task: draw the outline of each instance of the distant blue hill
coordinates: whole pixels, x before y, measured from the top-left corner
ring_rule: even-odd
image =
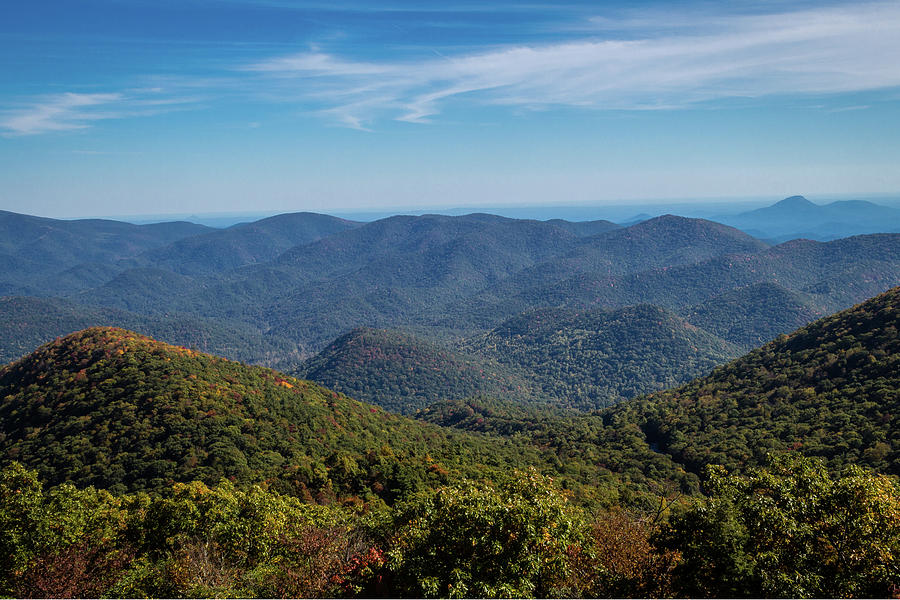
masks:
[[[770,206],[730,216],[723,216],[715,220],[742,230],[758,238],[779,242],[797,238],[803,238],[825,241],[862,234],[900,232],[900,209],[893,208],[861,200],[838,201],[823,205],[816,204],[801,196],[790,196]]]

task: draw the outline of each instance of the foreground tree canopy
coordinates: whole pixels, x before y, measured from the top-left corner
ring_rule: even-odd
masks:
[[[833,477],[815,460],[789,455],[741,477],[714,468],[705,486],[709,495],[681,503],[666,523],[664,510],[655,515],[636,515],[617,510],[591,515],[571,504],[555,482],[532,471],[517,471],[495,483],[468,481],[419,494],[393,508],[311,504],[258,487],[241,490],[227,481],[211,488],[202,483],[178,484],[163,493],[119,495],[65,484],[45,489],[35,474],[15,462],[0,472],[0,594],[23,597],[71,596],[156,597],[234,596],[245,597],[345,597],[383,595],[437,597],[653,596],[752,597],[886,597],[896,594],[900,575],[900,488],[895,480],[857,468]]]

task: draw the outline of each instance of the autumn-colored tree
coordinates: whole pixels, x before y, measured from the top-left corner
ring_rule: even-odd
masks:
[[[585,545],[571,548],[574,575],[578,582],[573,588],[584,590],[585,594],[594,597],[672,597],[671,582],[673,569],[679,557],[678,551],[657,552],[650,540],[658,528],[660,522],[654,514],[635,514],[616,506],[593,518],[587,530],[587,540]]]

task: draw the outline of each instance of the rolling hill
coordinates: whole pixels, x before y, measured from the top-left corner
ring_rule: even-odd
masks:
[[[900,288],[896,288],[852,308],[820,320],[778,339],[719,369],[680,388],[652,395],[622,409],[640,424],[652,445],[693,470],[704,464],[716,463],[733,466],[759,462],[766,453],[795,449],[809,455],[825,457],[833,467],[848,464],[867,465],[884,472],[900,475]]]
[[[563,309],[538,309],[510,319],[488,333],[470,340],[466,347],[469,352],[486,357],[524,373],[545,401],[580,409],[597,409],[640,394],[671,387],[706,373],[740,353],[736,346],[694,326],[666,310],[651,305],[640,305],[621,309],[578,311]]]
[[[456,475],[476,477],[517,464],[541,464],[537,451],[504,439],[490,440],[440,429],[355,401],[307,381],[298,380],[268,369],[253,367],[169,345],[121,329],[92,328],[58,339],[0,370],[0,455],[34,468],[50,483],[69,481],[80,486],[92,485],[117,491],[154,490],[177,481],[200,480],[212,484],[224,477],[245,484],[265,481],[276,488],[303,497],[317,494],[326,497],[377,494],[391,501],[425,484],[435,485]]]
[[[294,373],[299,377],[311,380],[360,400],[381,406],[394,412],[409,413],[441,400],[453,400],[483,395],[522,400],[532,397],[533,393],[524,376],[484,358],[464,354],[403,332],[358,328],[339,338],[318,354],[304,362]]]

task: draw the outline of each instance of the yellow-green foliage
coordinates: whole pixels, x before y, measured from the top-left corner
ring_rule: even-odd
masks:
[[[897,480],[852,467],[835,477],[818,461],[791,454],[772,459],[766,469],[752,469],[746,476],[728,475],[721,467],[712,469],[707,486],[710,497],[695,501],[665,529],[657,539],[658,546],[679,552],[682,558],[675,571],[676,588],[685,595],[707,597],[887,597],[896,593],[900,575],[900,487]]]
[[[404,596],[439,597],[542,597],[559,594],[568,577],[568,548],[582,541],[584,523],[581,513],[568,504],[566,497],[549,480],[532,471],[516,473],[498,484],[466,483],[439,489],[420,496],[399,510],[396,537],[389,555],[389,565],[398,593]]]

